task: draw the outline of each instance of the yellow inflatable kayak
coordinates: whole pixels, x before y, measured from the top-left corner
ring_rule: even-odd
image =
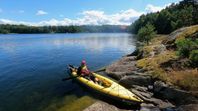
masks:
[[[115,82],[108,78],[95,73],[93,73],[95,77],[96,77],[101,81],[105,83],[108,83],[108,86],[105,86],[97,84],[92,81],[80,76],[76,78],[77,80],[78,81],[83,84],[97,91],[99,91],[99,92],[111,97],[116,98],[123,101],[133,103],[140,103],[144,101],[137,96],[131,92],[127,89]],[[75,77],[78,76],[76,70],[72,69],[71,70],[71,76]]]

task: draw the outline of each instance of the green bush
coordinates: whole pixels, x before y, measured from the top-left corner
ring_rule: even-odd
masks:
[[[189,59],[190,59],[192,63],[196,66],[198,66],[198,50],[195,50],[191,51]]]
[[[197,66],[198,66],[198,38],[196,39],[191,39],[193,38],[189,39],[190,38],[186,39],[179,40],[176,42],[177,46],[178,55],[181,57],[185,58],[189,58],[190,62],[191,60],[192,65]]]
[[[196,49],[196,48],[198,45],[197,39],[196,41],[194,41],[191,39],[181,39],[182,40],[178,40],[176,43],[177,47],[177,52],[178,50],[177,54],[181,57],[185,57],[183,58],[187,57],[188,59],[189,56],[191,51]]]
[[[181,39],[183,40],[179,40],[176,42],[178,51],[177,54],[182,57],[189,57],[190,52],[191,50],[190,49],[192,41],[188,39]]]
[[[151,39],[156,35],[155,28],[154,26],[149,23],[147,24],[138,31],[138,40],[142,42],[147,42],[147,45]]]

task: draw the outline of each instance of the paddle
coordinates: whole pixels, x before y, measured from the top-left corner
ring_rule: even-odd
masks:
[[[71,77],[63,78],[62,81],[71,80],[69,79],[74,79],[81,76],[82,75],[77,75],[79,76]],[[69,64],[68,67],[70,69],[74,69],[75,67],[74,66]]]

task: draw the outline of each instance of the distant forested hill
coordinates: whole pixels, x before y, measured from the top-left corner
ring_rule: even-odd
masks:
[[[152,24],[155,28],[158,34],[167,34],[177,29],[182,27],[189,26],[193,25],[198,24],[198,0],[184,0],[175,5],[173,2],[173,4],[167,7],[161,11],[159,12],[154,13],[150,13],[145,15],[140,16],[140,18],[133,23],[129,28],[130,32],[133,33],[137,34],[139,30],[147,24]]]
[[[111,32],[109,33],[114,32],[127,32],[128,30],[127,31],[128,26],[114,25],[106,25],[98,26],[84,25],[86,26],[81,26],[82,32],[104,32],[108,33]]]
[[[3,34],[12,33],[18,33],[22,34],[27,33],[72,33],[89,32],[87,33],[104,32],[108,33],[115,32],[127,32],[127,26],[115,25],[109,25],[93,26],[75,26],[34,26],[18,25],[2,24],[0,24],[0,33],[5,33]]]

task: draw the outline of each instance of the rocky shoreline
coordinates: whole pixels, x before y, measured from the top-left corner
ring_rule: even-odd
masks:
[[[181,38],[197,37],[198,33],[198,25],[194,25],[196,26],[185,27],[177,30],[168,35],[158,35],[154,38],[153,38],[149,44],[137,43],[137,50],[130,54],[123,57],[119,60],[113,63],[99,71],[99,73],[103,73],[116,80],[122,85],[127,88],[132,92],[140,97],[145,101],[141,104],[139,109],[135,109],[131,108],[130,110],[151,111],[198,111],[198,92],[196,88],[197,86],[197,76],[193,76],[192,71],[194,70],[194,75],[197,75],[197,68],[190,68],[185,66],[185,60],[180,60],[176,53],[177,52],[176,48],[176,41]],[[85,111],[91,111],[96,110],[91,108],[96,108],[105,104],[102,111],[122,111],[126,109],[120,109],[112,106],[112,105],[102,102],[96,103],[89,107],[88,110],[85,109]],[[190,87],[192,90],[185,89],[180,86],[186,87]],[[185,84],[180,84],[181,81],[185,80]],[[181,77],[182,73],[186,73],[185,74],[181,80]],[[190,78],[187,82],[186,78]],[[112,107],[112,109],[108,108]]]
[[[129,56],[125,56],[123,57],[119,60],[106,67],[106,68],[99,71],[100,73],[104,73],[118,81],[120,84],[128,88],[129,90],[137,95],[142,98],[145,102],[140,105],[140,111],[161,111],[159,110],[168,111],[197,111],[198,109],[198,100],[196,96],[193,96],[191,92],[189,92],[175,88],[174,86],[169,85],[162,81],[153,79],[152,76],[142,69],[136,67],[136,56],[131,55]],[[126,111],[126,109],[120,109],[113,105],[104,102],[98,101],[84,110],[85,111],[93,111],[97,109],[97,111]],[[138,110],[136,109],[130,109],[133,110]]]

